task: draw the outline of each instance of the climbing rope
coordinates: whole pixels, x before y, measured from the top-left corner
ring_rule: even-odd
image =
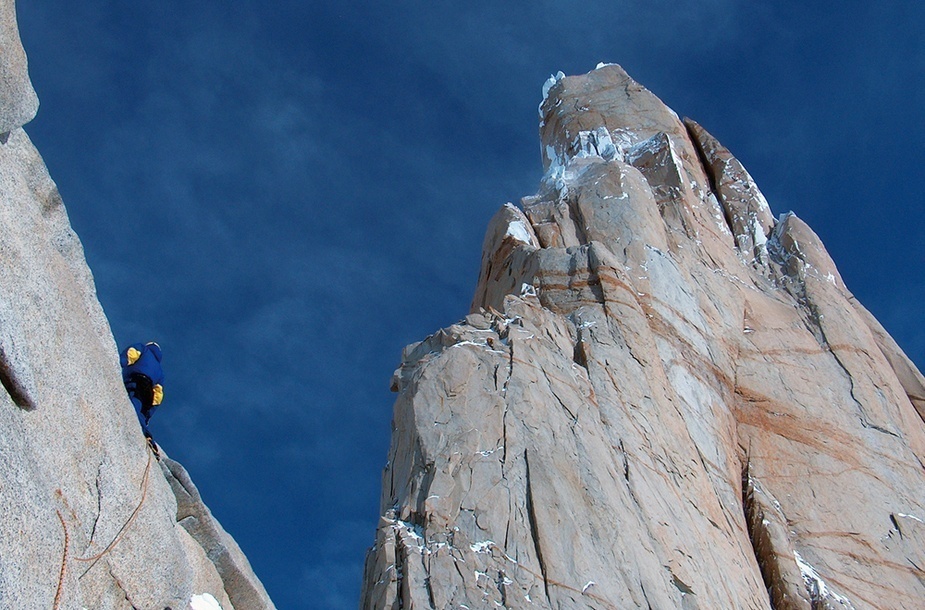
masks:
[[[56,513],[62,526],[64,533],[64,546],[58,584],[53,604],[53,610],[58,610],[60,603],[63,590],[63,585],[66,569],[68,557],[69,537],[69,533],[65,522],[60,510],[56,509]]]
[[[139,503],[129,518],[106,548],[99,553],[93,556],[84,558],[78,557],[74,557],[75,561],[84,562],[92,562],[90,566],[78,577],[79,579],[86,575],[96,564],[98,560],[110,552],[121,540],[124,534],[128,528],[133,522],[139,513],[145,500],[148,488],[150,469],[153,456],[153,452],[149,450],[148,455],[148,459],[144,473],[142,483],[142,495]]]
[[[116,535],[110,544],[102,551],[95,556],[83,558],[78,557],[72,558],[76,561],[93,563],[77,579],[82,578],[93,568],[97,561],[112,550],[122,538],[125,532],[137,516],[145,500],[148,488],[150,469],[154,452],[149,451],[141,487],[142,491],[141,500],[129,518]],[[58,610],[63,592],[63,586],[69,554],[69,531],[66,523],[60,511],[56,509],[56,513],[61,524],[64,534],[64,549],[57,587],[52,610]],[[60,489],[56,493],[67,506],[66,502]]]

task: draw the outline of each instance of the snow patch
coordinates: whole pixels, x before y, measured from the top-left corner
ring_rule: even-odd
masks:
[[[662,131],[644,140],[634,143],[627,148],[625,152],[626,161],[631,164],[635,164],[639,159],[645,155],[656,155],[662,147]]]
[[[551,75],[544,84],[542,90],[542,99],[539,111],[541,118],[542,116],[542,106],[545,102],[551,89],[561,80],[566,77],[562,71],[558,71],[555,75]]]
[[[581,158],[598,156],[605,160],[611,160],[616,156],[617,150],[610,133],[605,126],[601,126],[593,130],[580,131],[574,143],[575,154],[572,156]]]
[[[478,451],[477,454],[483,457],[487,457],[494,454],[495,452],[504,450],[504,445],[500,445],[494,449]]]
[[[487,351],[497,353],[506,354],[507,352],[499,350],[493,349],[487,342],[481,343],[474,341],[466,340],[462,340],[450,345],[448,349],[464,346],[473,346],[487,349]]]
[[[522,220],[517,220],[508,224],[505,237],[510,236],[519,241],[526,244],[533,245],[533,239],[528,229]]]
[[[599,159],[603,161],[609,161],[622,156],[623,152],[623,141],[616,142],[605,126],[600,126],[592,130],[580,131],[565,151],[559,151],[555,145],[545,145],[544,154],[549,163],[545,174],[542,179],[543,184],[551,185],[561,191],[565,189],[567,184],[577,178],[588,168],[588,164],[574,164],[575,159]]]
[[[192,610],[222,610],[222,608],[218,601],[209,593],[204,593],[197,595],[193,595],[190,600],[190,606]]]
[[[490,540],[479,542],[470,545],[471,550],[476,553],[490,553],[493,546],[494,542]]]
[[[589,588],[596,585],[597,584],[596,582],[592,580],[593,581],[588,581],[588,583],[584,585],[584,586],[581,591],[583,595],[587,590]]]
[[[830,600],[836,602],[844,608],[853,610],[853,606],[848,599],[831,591],[825,582],[814,568],[802,558],[798,552],[794,551],[795,560],[801,571],[803,579],[813,601],[826,600]]]
[[[617,65],[618,64],[611,63],[599,62],[595,68],[595,70],[597,70],[605,67]]]

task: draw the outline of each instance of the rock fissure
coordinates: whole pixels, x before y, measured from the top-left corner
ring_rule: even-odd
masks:
[[[697,152],[697,156],[702,170],[708,180],[711,193],[714,195],[719,206],[725,224],[733,238],[733,242],[737,242],[736,237],[737,228],[733,219],[733,212],[729,206],[723,204],[723,198],[720,192],[719,185],[719,181],[707,157],[703,144],[698,136],[691,127],[691,123],[689,119],[685,118],[683,122],[687,130],[688,135],[694,144]]]
[[[863,426],[881,433],[897,437],[898,435],[882,426],[871,422],[863,403],[856,397],[856,382],[850,370],[842,358],[838,353],[838,346],[830,344],[824,326],[819,318],[820,314],[813,308],[816,320],[825,346],[846,378],[849,385],[849,394],[857,409],[859,418]]]
[[[108,573],[113,582],[116,586],[123,597],[126,603],[128,603],[132,610],[142,610],[136,606],[122,582],[113,572],[111,567],[108,568]]]
[[[431,582],[430,572],[425,557],[425,555],[422,551],[421,558],[422,568],[425,574],[424,583],[427,594],[429,606],[430,610],[438,610],[436,605],[433,588]]]
[[[14,403],[19,407],[27,411],[35,409],[36,403],[17,376],[15,369],[10,359],[7,355],[1,344],[0,346],[0,382]]]
[[[87,544],[87,550],[92,544],[99,524],[103,514],[103,504],[102,475],[104,461],[100,460],[97,470],[97,475],[95,480],[96,496],[97,502],[96,513]]]
[[[549,582],[547,574],[545,561],[543,557],[542,547],[539,536],[538,524],[533,495],[528,452],[526,450],[523,457],[525,464],[526,474],[525,478],[526,490],[525,496],[530,535],[540,568],[547,603],[551,603],[549,591]]]

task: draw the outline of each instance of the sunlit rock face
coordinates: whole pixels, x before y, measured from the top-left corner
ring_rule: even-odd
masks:
[[[27,123],[35,116],[38,106],[38,98],[31,84],[27,68],[27,58],[21,43],[17,24],[15,7],[13,0],[0,0],[0,66],[0,141],[4,140],[10,131]]]
[[[407,348],[392,383],[397,394],[391,448],[383,479],[380,524],[366,566],[361,608],[920,608],[925,598],[925,379],[871,315],[851,295],[816,234],[792,213],[776,219],[745,168],[699,125],[682,119],[616,65],[605,65],[583,76],[551,78],[544,89],[540,133],[546,174],[536,195],[500,209],[486,231],[481,272],[469,317]]]
[[[0,516],[0,607],[7,609],[204,609],[240,610],[274,608],[237,544],[214,519],[182,466],[165,456],[158,462],[148,449],[121,380],[117,350],[79,240],[71,228],[60,195],[41,158],[21,126],[36,113],[11,1],[0,0],[0,143]]]

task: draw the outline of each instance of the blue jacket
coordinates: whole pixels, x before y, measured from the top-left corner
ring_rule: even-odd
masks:
[[[140,343],[132,344],[124,350],[120,356],[120,363],[122,367],[123,382],[127,382],[132,375],[138,373],[145,375],[154,385],[158,384],[163,385],[164,375],[161,367],[162,353],[158,343],[150,342],[146,344]]]
[[[145,436],[151,438],[147,425],[151,417],[163,398],[163,391],[164,375],[161,366],[162,353],[160,348],[156,343],[150,342],[146,344],[136,343],[126,348],[120,355],[123,381],[136,411],[140,423]]]

